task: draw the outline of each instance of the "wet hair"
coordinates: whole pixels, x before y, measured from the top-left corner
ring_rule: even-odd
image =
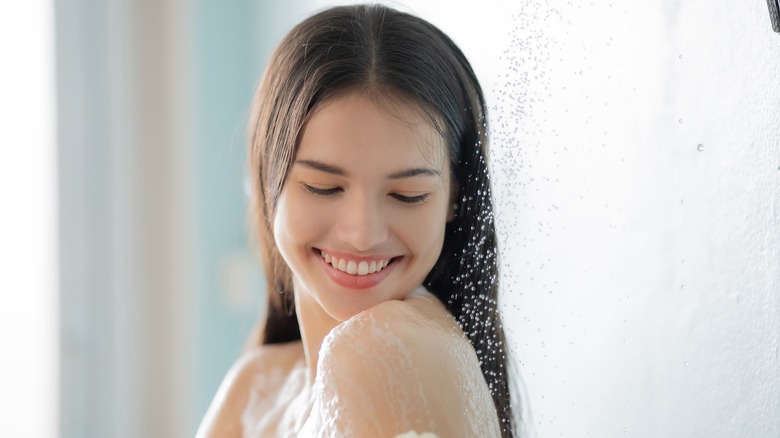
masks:
[[[475,349],[499,417],[503,437],[515,436],[516,421],[510,402],[507,351],[498,305],[498,257],[487,160],[486,108],[481,88],[468,61],[452,40],[436,27],[422,19],[381,5],[338,6],[316,14],[297,25],[283,40],[271,58],[254,100],[249,129],[249,162],[253,185],[253,208],[262,255],[265,263],[269,303],[265,322],[259,325],[248,345],[281,343],[301,339],[293,302],[292,275],[273,240],[273,218],[278,200],[296,155],[305,124],[319,104],[340,94],[356,90],[372,96],[394,96],[415,104],[428,116],[430,123],[445,141],[453,179],[457,182],[457,216],[447,223],[442,252],[423,284],[442,301],[461,327]]]

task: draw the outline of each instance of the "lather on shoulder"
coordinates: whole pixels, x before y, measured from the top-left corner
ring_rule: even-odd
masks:
[[[432,294],[425,292],[402,301],[388,301],[362,312],[334,329],[326,338],[321,349],[318,367],[318,395],[313,412],[316,430],[325,431],[327,436],[392,436],[410,431],[435,431],[441,437],[491,437],[500,435],[498,421],[489,391],[480,371],[478,359],[466,338],[446,310]],[[360,412],[360,415],[334,415],[338,412]]]

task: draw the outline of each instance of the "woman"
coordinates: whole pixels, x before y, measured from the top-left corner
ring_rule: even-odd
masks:
[[[497,252],[486,160],[485,106],[478,81],[463,54],[446,35],[426,21],[377,4],[330,8],[302,22],[286,36],[272,58],[256,95],[250,126],[249,155],[260,238],[269,286],[268,315],[248,349],[227,375],[199,430],[199,436],[322,436],[391,437],[403,434],[432,433],[442,437],[512,437],[515,423],[510,402],[504,334],[497,307]]]

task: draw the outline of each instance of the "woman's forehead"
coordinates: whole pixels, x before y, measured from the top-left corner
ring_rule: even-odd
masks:
[[[448,156],[444,139],[432,125],[431,119],[419,106],[406,99],[402,99],[395,95],[381,95],[354,92],[333,97],[320,104],[312,114],[304,127],[297,159],[325,159],[367,164],[408,165],[424,162],[440,171],[446,170]]]

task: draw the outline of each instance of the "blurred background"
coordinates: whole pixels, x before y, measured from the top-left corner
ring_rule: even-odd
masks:
[[[528,436],[551,437],[780,437],[780,178],[780,34],[773,32],[767,1],[657,0],[629,4],[600,0],[562,5],[540,0],[454,3],[432,0],[383,3],[426,18],[450,35],[470,59],[487,94],[492,130],[492,163],[502,263],[502,307],[517,375],[525,389],[520,401]],[[3,207],[0,251],[0,437],[192,437],[219,384],[264,310],[266,291],[247,222],[245,131],[250,103],[267,59],[284,34],[302,19],[334,2],[62,0],[0,3],[0,197]]]

